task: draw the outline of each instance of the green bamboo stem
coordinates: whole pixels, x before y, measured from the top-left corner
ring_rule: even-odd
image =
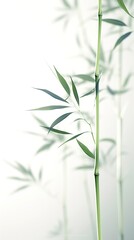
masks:
[[[91,230],[92,238],[93,240],[96,239],[95,225],[94,221],[94,217],[91,205],[91,199],[88,183],[88,179],[86,175],[84,173],[84,184],[86,197],[88,209],[89,214],[89,218],[91,225]]]
[[[96,202],[96,210],[97,228],[97,240],[101,240],[101,229],[100,204],[100,197],[99,178],[99,89],[100,71],[100,61],[101,43],[101,38],[102,20],[102,1],[100,0],[98,0],[98,41],[97,48],[96,61],[95,74],[95,78],[96,96],[96,136],[95,159],[95,166],[94,170],[95,184]]]
[[[118,224],[119,240],[124,240],[124,236],[123,219],[123,188],[122,171],[122,114],[121,97],[119,94],[118,98],[117,115],[117,164],[117,200],[118,218]],[[121,90],[122,84],[122,45],[120,45],[119,54],[119,74],[118,89]]]
[[[63,159],[63,204],[62,202],[63,206],[63,223],[64,231],[63,229],[64,236],[64,240],[68,240],[68,221],[67,206],[67,159]]]

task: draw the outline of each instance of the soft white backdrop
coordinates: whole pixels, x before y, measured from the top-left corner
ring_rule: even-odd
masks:
[[[59,184],[62,180],[61,169],[59,169],[59,161],[55,156],[61,156],[59,151],[56,147],[52,151],[38,157],[33,156],[41,144],[41,140],[35,137],[27,135],[25,131],[41,131],[33,119],[30,112],[25,110],[37,107],[48,105],[48,97],[36,91],[31,87],[42,87],[55,90],[59,92],[60,88],[48,66],[54,64],[61,70],[66,73],[80,71],[87,71],[87,66],[82,67],[80,58],[71,58],[79,53],[75,40],[75,32],[81,32],[79,18],[76,12],[72,12],[73,20],[65,33],[62,28],[62,23],[53,23],[54,18],[59,14],[55,7],[60,6],[60,1],[30,0],[5,0],[0,2],[0,99],[0,204],[0,238],[3,240],[15,239],[13,240],[36,240],[49,239],[48,235],[49,231],[53,230],[62,214],[60,204],[60,200],[56,201],[43,191],[37,185],[14,195],[9,194],[16,188],[17,184],[6,178],[15,173],[4,161],[10,162],[19,161],[23,163],[32,165],[35,173],[40,166],[45,166],[44,173],[45,178],[55,176],[54,189],[58,189]],[[69,173],[69,202],[70,232],[70,240],[87,240],[89,232],[91,228],[86,211],[84,195],[81,182],[78,173]],[[124,165],[126,169],[126,180],[124,186],[126,195],[125,202],[126,234],[130,240],[134,237],[132,233],[132,224],[134,220],[133,213],[133,207],[134,195],[130,188],[130,184],[133,188],[133,172],[134,162],[132,165],[133,157],[133,126],[134,118],[133,101],[134,101],[132,90],[129,95],[128,104],[124,126],[124,145],[129,153]],[[116,183],[114,178],[104,168],[101,179],[103,223],[104,239],[116,239],[117,222],[116,217]],[[109,101],[103,105],[101,116],[102,135],[109,133],[115,134],[115,117],[112,102]],[[96,43],[97,26],[95,21],[89,22],[90,41],[94,47]],[[79,14],[83,15],[84,10],[88,14],[87,7],[91,8],[94,4],[94,1],[80,1],[81,5]],[[133,54],[127,54],[124,63],[125,72],[128,68],[133,69]],[[92,197],[92,207],[94,211],[94,197],[93,174],[90,174],[89,178],[91,182],[90,188]],[[106,51],[112,46],[113,42],[109,38],[105,37]],[[51,119],[46,115],[43,116],[47,121]],[[55,238],[63,240],[62,236]],[[130,42],[129,47],[132,43],[131,37]],[[105,36],[105,26],[103,35]]]

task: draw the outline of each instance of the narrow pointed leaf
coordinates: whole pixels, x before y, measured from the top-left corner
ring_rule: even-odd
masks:
[[[36,155],[44,151],[49,149],[55,142],[56,141],[52,141],[46,144],[42,144],[44,145],[42,146],[37,150]]]
[[[102,11],[105,13],[107,13],[112,12],[119,9],[119,7],[109,7],[111,8],[105,7],[107,8]]]
[[[132,77],[132,76],[131,72],[126,78],[123,84],[123,88],[127,86],[129,82],[131,77]]]
[[[27,168],[25,167],[20,163],[16,162],[16,167],[18,168],[18,172],[19,171],[23,174],[28,175],[29,172]]]
[[[95,81],[93,77],[88,74],[76,74],[78,75],[73,75],[73,76],[81,79],[85,81],[93,82],[94,84]]]
[[[121,44],[124,40],[130,36],[132,32],[128,32],[126,33],[120,37],[119,38],[116,42],[114,48],[114,49]]]
[[[32,115],[35,120],[40,124],[42,125],[46,125],[47,127],[47,124],[41,119],[34,115]]]
[[[113,95],[123,94],[128,92],[129,90],[129,89],[115,90],[114,90],[110,87],[108,85],[107,89],[110,94]]]
[[[81,142],[78,140],[77,141],[77,142],[80,147],[86,155],[87,155],[91,158],[95,159],[95,157],[93,153]]]
[[[67,93],[69,96],[70,94],[70,89],[65,79],[58,71],[55,67],[54,67],[58,78],[62,86]]]
[[[72,87],[73,93],[76,101],[79,106],[79,97],[76,86],[75,85],[71,77]]]
[[[30,179],[26,178],[28,179],[16,177],[8,177],[8,179],[20,181],[31,181],[31,179]]]
[[[27,185],[23,186],[15,190],[12,194],[14,194],[27,188],[31,186],[30,185]]]
[[[78,170],[86,170],[93,169],[94,166],[92,165],[81,165],[83,166],[79,166],[74,169]]]
[[[95,92],[95,88],[93,88],[93,89],[81,96],[81,98],[86,96],[90,95]]]
[[[126,24],[124,22],[120,21],[121,20],[106,18],[108,19],[102,19],[103,23],[104,22],[118,26],[126,26]]]
[[[71,114],[74,112],[68,112],[70,113],[66,113],[57,118],[51,125],[49,131],[50,132],[52,128],[58,124],[65,119]]]
[[[49,127],[43,126],[42,127],[47,129],[50,130],[52,131],[50,132],[52,132],[65,135],[66,134],[71,134],[71,133],[57,129]]]
[[[58,147],[60,147],[68,142],[69,142],[84,134],[84,133],[88,133],[88,131],[84,132],[83,132],[79,134],[75,135],[71,138],[67,140]]]
[[[70,3],[69,5],[68,0],[63,0],[63,2],[65,6],[65,7],[70,8],[71,8]]]
[[[112,142],[110,143],[116,144],[116,141],[114,139],[110,138],[103,138],[99,140],[102,142]]]
[[[134,18],[134,16],[130,14],[130,13],[125,5],[124,1],[122,0],[117,0],[118,3],[121,8],[129,15],[133,18]]]
[[[42,178],[43,173],[43,169],[41,168],[39,172],[39,180],[43,179]]]
[[[56,94],[46,89],[34,88],[41,91],[42,91],[46,93],[52,97],[60,101],[62,101],[67,103],[67,101]]]
[[[28,110],[31,111],[44,111],[51,110],[62,109],[70,107],[69,106],[55,105],[50,105],[52,106],[47,106],[39,108]]]
[[[67,16],[67,14],[64,14],[54,19],[54,22],[57,22],[66,18]]]

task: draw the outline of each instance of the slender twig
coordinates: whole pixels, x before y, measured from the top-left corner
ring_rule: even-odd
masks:
[[[97,227],[97,239],[99,240],[103,239],[101,237],[101,229],[100,204],[100,196],[99,179],[99,89],[100,71],[100,61],[101,43],[101,38],[102,20],[102,0],[98,0],[98,41],[96,59],[95,77],[96,96],[96,139],[95,156],[95,166],[94,171],[95,183],[96,201],[96,209]]]

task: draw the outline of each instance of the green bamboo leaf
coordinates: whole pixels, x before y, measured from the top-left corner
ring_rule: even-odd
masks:
[[[53,110],[60,109],[67,108],[70,106],[56,105],[50,105],[52,106],[47,106],[39,108],[28,110],[31,111],[42,111]]]
[[[118,6],[114,7],[109,7],[108,9],[106,5],[106,9],[103,10],[104,13],[107,13],[112,12],[119,9],[119,7]]]
[[[25,185],[15,190],[12,194],[14,194],[27,188],[31,186],[29,185]]]
[[[67,140],[58,147],[60,147],[68,142],[69,142],[84,134],[89,132],[87,131],[85,132],[83,132],[79,134],[75,135],[71,138]]]
[[[20,163],[18,162],[16,162],[16,166],[18,170],[19,171],[23,174],[28,175],[29,174],[29,170]]]
[[[96,57],[96,53],[92,47],[90,45],[89,47],[90,49],[94,58]]]
[[[57,118],[51,125],[49,131],[50,133],[51,129],[53,129],[54,125],[55,126],[65,119],[71,114],[74,112],[68,112],[70,113],[66,113]]]
[[[47,127],[47,125],[44,121],[33,114],[32,113],[33,118],[41,125],[46,125]]]
[[[95,167],[92,165],[82,165],[75,168],[77,170],[86,170],[93,169]]]
[[[31,181],[31,179],[30,179],[26,178],[28,179],[16,177],[8,177],[8,179],[20,181]]]
[[[67,14],[64,14],[54,19],[54,22],[57,22],[66,18],[67,18]]]
[[[88,74],[75,74],[77,75],[73,75],[73,76],[81,79],[85,81],[93,82],[94,84],[95,81],[93,77]]]
[[[65,7],[70,8],[71,8],[71,7],[67,0],[63,0],[63,2],[65,6]]]
[[[123,94],[128,92],[129,90],[129,89],[115,90],[114,90],[108,86],[107,89],[110,94],[113,95]]]
[[[90,95],[95,92],[95,88],[93,88],[93,89],[81,96],[81,98],[86,96]]]
[[[120,21],[121,20],[106,18],[108,19],[102,19],[103,22],[104,20],[104,22],[118,26],[127,26],[124,22]]]
[[[31,178],[35,181],[36,181],[36,179],[31,169],[29,168],[28,167],[28,172]]]
[[[84,121],[86,120],[82,118],[78,118],[74,120],[74,122],[83,120]]]
[[[77,90],[77,89],[71,77],[72,87],[73,93],[76,101],[78,105],[80,104],[79,100],[79,96]]]
[[[95,159],[95,157],[93,153],[81,142],[78,140],[77,141],[77,142],[80,147],[86,155],[87,155],[91,158]]]
[[[54,68],[55,70],[58,78],[62,86],[67,93],[69,96],[70,94],[70,89],[65,79],[58,71],[54,66]]]
[[[56,94],[46,89],[34,88],[34,89],[42,91],[46,93],[52,97],[56,99],[67,103],[67,101]]]
[[[120,37],[119,38],[116,42],[114,48],[112,49],[114,49],[124,41],[127,37],[131,35],[132,32],[128,32],[124,34]]]
[[[40,167],[39,175],[38,176],[40,181],[41,181],[43,173],[43,169],[41,168]]]
[[[42,127],[47,129],[51,131],[52,132],[65,135],[66,134],[71,134],[71,133],[57,129],[49,127],[43,126]]]
[[[55,142],[54,140],[46,144],[44,144],[39,148],[35,154],[37,155],[38,154],[44,151],[49,149]]]
[[[101,47],[101,51],[100,58],[102,62],[105,62],[105,53],[103,47]]]
[[[114,139],[110,138],[103,138],[99,140],[102,142],[111,142],[112,144],[116,144],[116,141]]]
[[[130,75],[129,73],[127,77],[126,77],[124,82],[122,86],[123,88],[127,86],[132,76],[131,72]]]
[[[129,15],[133,18],[134,18],[134,16],[130,14],[130,13],[125,5],[123,0],[117,0],[118,3],[121,8]]]

